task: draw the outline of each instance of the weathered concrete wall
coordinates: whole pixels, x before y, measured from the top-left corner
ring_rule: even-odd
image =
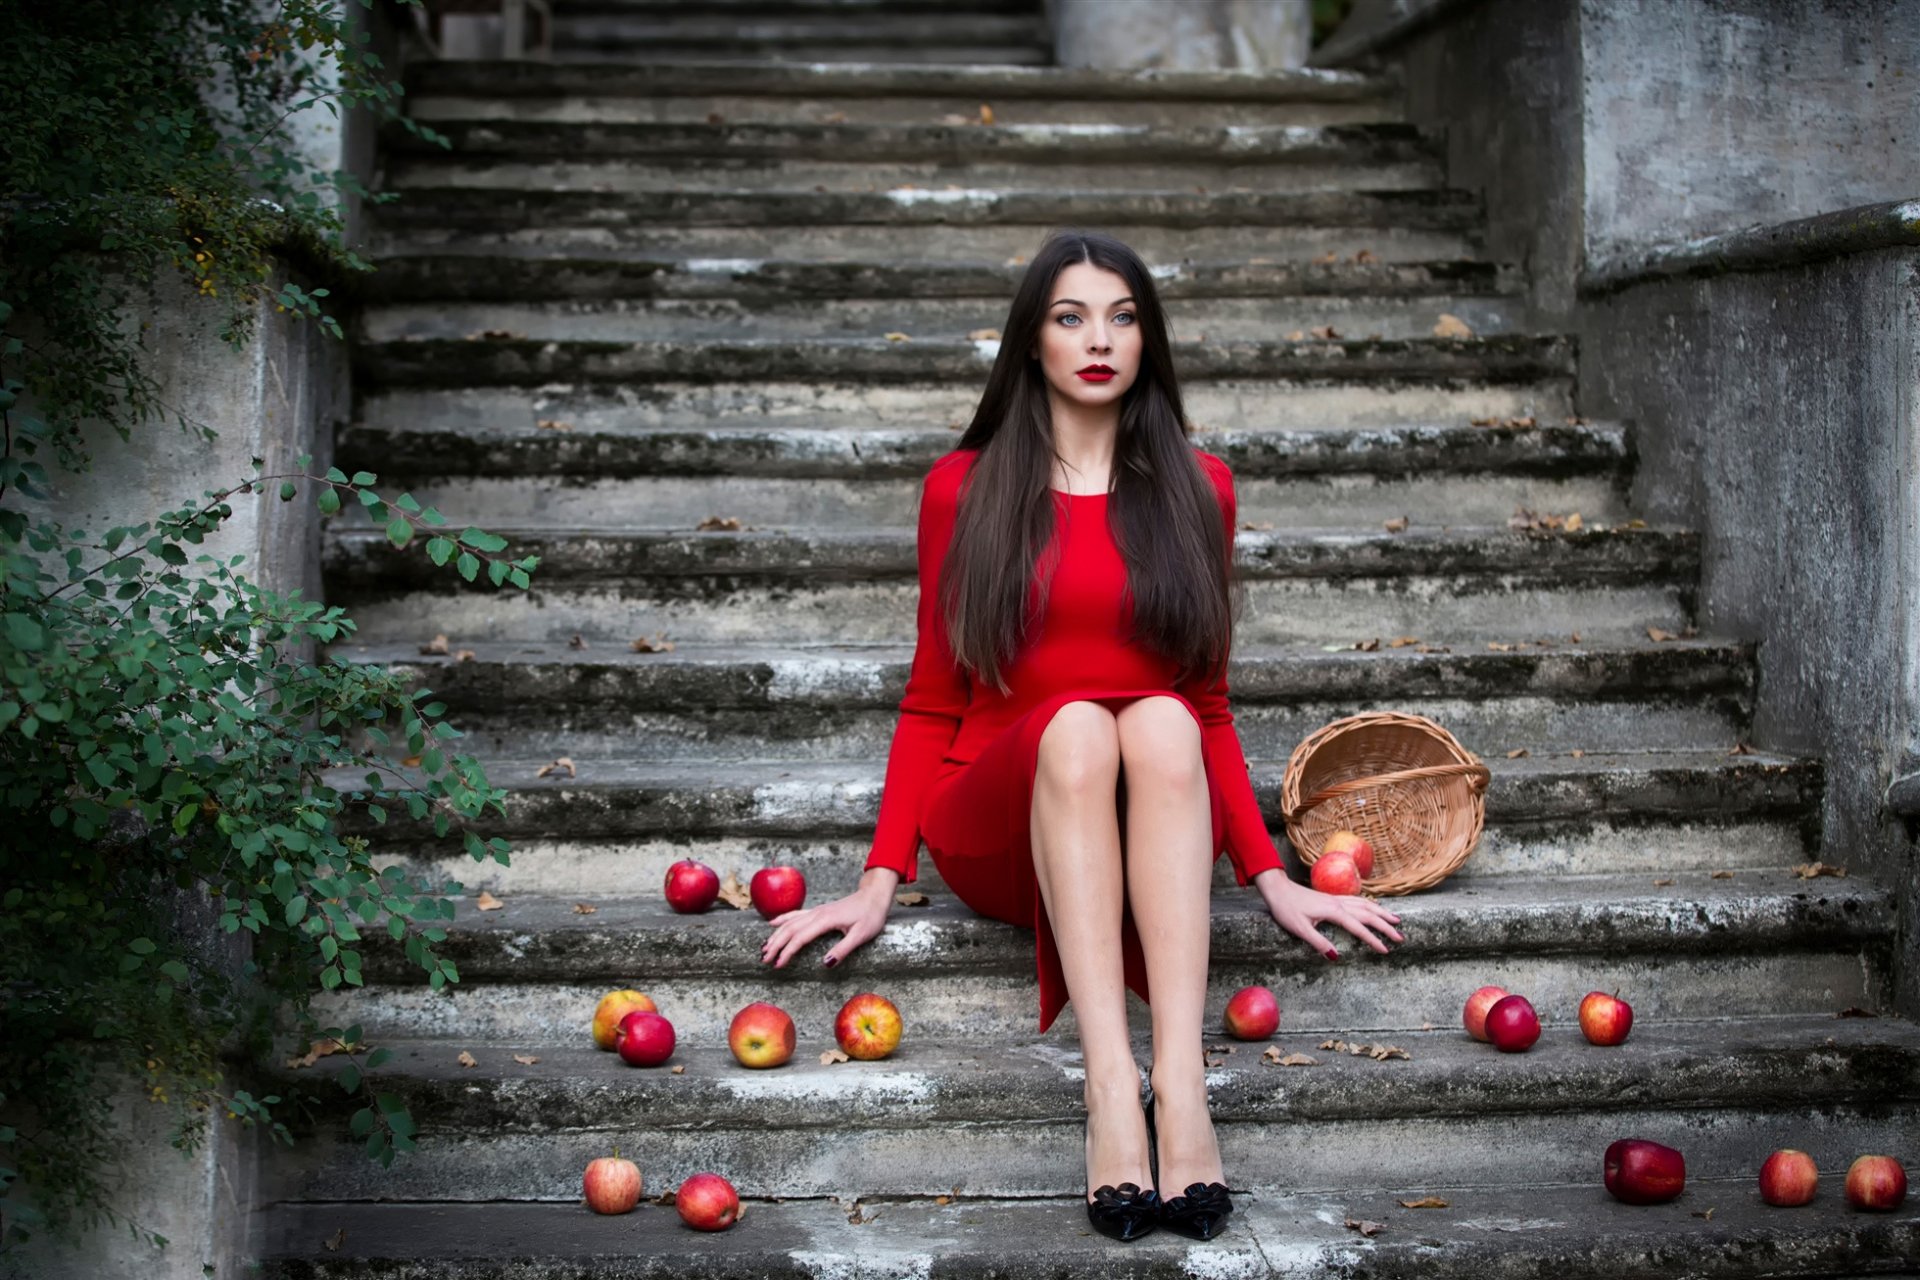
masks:
[[[1916,179],[1911,158],[1920,142],[1920,8],[1905,0],[1580,0],[1579,24],[1584,52],[1585,236],[1588,256],[1595,264],[1650,242],[1678,240],[1913,195]]]
[[[95,464],[87,472],[65,472],[46,460],[55,498],[50,513],[67,527],[98,536],[114,525],[133,525],[200,499],[203,491],[249,478],[251,457],[264,458],[267,473],[292,471],[298,455],[311,452],[316,474],[330,467],[334,426],[349,410],[345,344],[265,306],[252,340],[237,353],[217,337],[222,311],[170,277],[154,287],[138,317],[165,402],[220,433],[210,445],[168,421],[147,423],[123,443],[109,428],[95,428],[86,440]],[[187,1156],[170,1146],[173,1111],[132,1088],[114,1096],[116,1119],[123,1131],[117,1210],[171,1243],[159,1252],[119,1228],[104,1228],[71,1243],[42,1238],[9,1264],[37,1280],[194,1280],[241,1275],[251,1249],[245,1237],[254,1191],[254,1135],[216,1117],[203,1147]],[[294,503],[279,502],[275,483],[260,496],[233,495],[234,518],[190,555],[246,556],[236,571],[263,586],[320,600],[319,521],[310,485]],[[37,516],[48,510],[8,495],[7,502]]]
[[[1311,44],[1311,0],[1046,0],[1054,37],[1056,62],[1066,67],[1272,70],[1304,66]]]
[[[1489,252],[1527,271],[1535,303],[1545,317],[1562,317],[1572,309],[1581,253],[1583,160],[1581,150],[1581,51],[1579,15],[1574,0],[1489,0],[1485,3],[1449,6],[1444,21],[1419,29],[1395,49],[1406,80],[1410,120],[1446,129],[1449,185],[1481,194],[1487,204]]]
[[[1635,420],[1640,461],[1633,492],[1634,507],[1651,520],[1684,522],[1703,531],[1700,625],[1709,633],[1757,640],[1759,675],[1754,741],[1768,749],[1814,755],[1826,761],[1825,859],[1910,889],[1920,865],[1915,844],[1885,807],[1885,791],[1920,730],[1920,250],[1908,247],[1854,254],[1779,270],[1648,281],[1589,301],[1580,346],[1581,408],[1586,414]],[[1920,1013],[1920,902],[1904,892],[1903,1008]]]

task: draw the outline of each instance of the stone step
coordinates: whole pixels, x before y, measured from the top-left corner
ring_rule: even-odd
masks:
[[[647,442],[665,435],[665,456],[678,459],[692,447],[670,443],[673,437],[713,439],[697,456],[741,443],[732,463],[746,473],[764,469],[755,458],[767,456],[783,469],[810,455],[831,459],[879,455],[902,474],[924,474],[927,465],[953,447],[979,404],[983,375],[899,383],[860,379],[811,383],[802,377],[704,382],[658,378],[642,384],[551,383],[535,387],[361,388],[359,422],[382,433],[449,432],[475,437],[474,457],[492,456],[484,438],[507,436],[516,459],[525,439],[551,440],[555,457],[570,452],[573,439],[594,439],[593,451],[610,450],[609,465],[618,466],[622,455],[659,456]],[[1448,470],[1440,456],[1461,456],[1467,469],[1482,469],[1482,459],[1510,459],[1519,469],[1564,474],[1589,467],[1563,464],[1562,458],[1632,453],[1624,428],[1600,427],[1614,443],[1570,443],[1588,437],[1571,434],[1571,378],[1559,377],[1518,384],[1457,379],[1439,382],[1330,382],[1251,378],[1183,381],[1182,397],[1197,446],[1229,458],[1260,459],[1254,473],[1276,475],[1288,471],[1295,450],[1306,470],[1339,470],[1334,458],[1352,455],[1361,471],[1378,470],[1380,452],[1408,448],[1408,466]],[[598,440],[630,437],[637,442],[614,453]],[[575,473],[599,475],[597,461],[581,461]],[[729,474],[732,468],[702,464],[709,474]]]
[[[490,301],[463,302],[439,299],[377,305],[361,314],[358,338],[373,343],[458,339],[495,329],[558,342],[619,343],[884,340],[887,333],[907,333],[913,341],[960,341],[1005,322],[1009,300],[1003,297],[970,299],[853,299],[753,302],[737,299]],[[1533,321],[1524,299],[1469,295],[1402,298],[1314,295],[1296,298],[1204,298],[1179,302],[1169,324],[1173,340],[1254,342],[1297,333],[1304,339],[1322,326],[1356,339],[1409,341],[1428,338],[1448,315],[1482,336],[1531,331]]]
[[[804,303],[814,307],[843,300],[936,299],[951,305],[964,300],[1005,308],[1026,268],[998,262],[919,263],[681,259],[633,251],[553,248],[519,243],[506,236],[474,234],[430,248],[409,249],[403,238],[390,244],[364,291],[372,301],[547,299],[585,302],[616,298],[714,300],[763,306]],[[1462,259],[1409,262],[1335,260],[1285,262],[1264,259],[1253,262],[1177,262],[1153,265],[1157,292],[1170,304],[1192,299],[1307,300],[1449,298],[1483,299],[1509,292],[1496,264]]]
[[[1213,1009],[1249,982],[1273,986],[1294,1034],[1399,1032],[1454,1024],[1465,996],[1486,982],[1524,993],[1539,1007],[1569,1009],[1595,987],[1635,992],[1635,1015],[1652,1021],[1830,1015],[1846,1007],[1882,1008],[1890,997],[1886,969],[1896,925],[1891,891],[1857,878],[1803,882],[1784,866],[1720,881],[1700,873],[1677,873],[1658,886],[1645,876],[1504,877],[1455,882],[1391,901],[1406,940],[1381,956],[1334,928],[1337,963],[1280,931],[1252,889],[1214,898],[1208,1000]],[[648,885],[644,899],[601,894],[589,916],[569,901],[518,895],[491,912],[459,911],[438,951],[457,966],[460,983],[438,994],[384,937],[362,946],[365,990],[332,993],[318,1006],[327,1024],[360,1024],[374,1040],[426,1036],[480,1043],[559,1043],[581,1034],[601,993],[634,986],[652,996],[688,1046],[721,1043],[734,1012],[754,999],[776,1002],[814,1035],[856,991],[879,989],[900,1007],[908,1023],[934,1038],[1006,1037],[1037,1019],[1033,933],[973,913],[943,892],[924,907],[896,908],[881,934],[830,971],[818,962],[830,943],[818,939],[780,970],[761,963],[757,946],[770,929],[756,914],[721,908],[699,916],[675,916]],[[1056,1035],[1072,1044],[1071,1005]]]
[[[464,749],[521,759],[567,755],[663,762],[885,759],[912,651],[900,648],[862,651],[727,647],[648,654],[564,646],[483,646],[472,661],[417,657],[417,646],[351,646],[332,648],[334,658],[380,666],[428,686],[469,740]],[[1390,640],[1382,651],[1335,654],[1270,649],[1239,652],[1230,675],[1238,733],[1248,756],[1284,759],[1304,737],[1334,719],[1383,704],[1439,722],[1476,753],[1661,750],[1730,748],[1749,719],[1751,651],[1738,643],[1708,643],[1677,650],[1667,646],[1549,646],[1512,653],[1415,653],[1415,645],[1393,652]]]
[[[1479,256],[1479,233],[1389,226],[1349,226],[1300,221],[1274,225],[1188,213],[1159,195],[1086,195],[1076,212],[1059,219],[1031,218],[1028,209],[1059,200],[1046,195],[1025,206],[994,190],[834,194],[789,192],[639,193],[623,197],[522,194],[457,186],[405,192],[377,212],[386,231],[372,237],[372,256],[428,254],[472,245],[476,232],[494,231],[503,250],[603,258],[610,254],[641,254],[689,261],[698,270],[752,270],[762,260],[783,260],[850,272],[875,264],[886,271],[993,262],[1021,265],[1058,225],[1097,225],[1122,239],[1148,262],[1258,258],[1308,267],[1352,262],[1394,265]],[[539,212],[551,204],[607,223],[567,226]],[[491,169],[475,174],[489,179],[514,177]],[[1211,209],[1227,212],[1235,202],[1228,197]]]
[[[531,1275],[637,1280],[731,1280],[735,1277],[998,1277],[1121,1275],[1140,1280],[1282,1275],[1296,1280],[1510,1280],[1549,1275],[1565,1280],[1749,1279],[1759,1257],[1776,1280],[1915,1275],[1909,1260],[1920,1255],[1920,1204],[1882,1215],[1842,1211],[1835,1182],[1843,1168],[1829,1167],[1815,1208],[1788,1213],[1760,1203],[1750,1170],[1727,1180],[1692,1179],[1680,1200],[1642,1208],[1613,1201],[1599,1188],[1599,1149],[1578,1183],[1568,1186],[1456,1187],[1441,1179],[1425,1185],[1379,1173],[1392,1189],[1368,1193],[1261,1192],[1235,1196],[1235,1212],[1222,1236],[1202,1244],[1162,1231],[1125,1245],[1092,1232],[1076,1196],[1044,1200],[918,1199],[853,1205],[834,1199],[751,1201],[738,1226],[714,1237],[690,1231],[670,1206],[647,1203],[623,1217],[598,1217],[578,1204],[359,1204],[282,1206],[267,1215],[263,1280],[337,1280],[377,1275],[429,1280],[522,1280]],[[1448,1210],[1406,1210],[1398,1203],[1433,1195],[1447,1199]],[[1347,1220],[1380,1222],[1385,1229],[1368,1238],[1343,1225]],[[672,1192],[674,1184],[650,1178],[647,1193]]]
[[[1084,1175],[1079,1137],[1084,1115],[1081,1054],[1054,1038],[945,1043],[916,1036],[910,1018],[906,1037],[888,1060],[821,1065],[817,1054],[834,1046],[830,1028],[802,1027],[793,1061],[772,1071],[741,1068],[721,1043],[678,1046],[673,1062],[685,1071],[634,1070],[576,1037],[553,1044],[478,1045],[464,1040],[396,1041],[380,1088],[404,1098],[421,1126],[421,1148],[402,1173],[406,1196],[422,1199],[578,1200],[580,1169],[617,1142],[657,1186],[671,1187],[701,1169],[723,1168],[743,1193],[756,1196],[1070,1196]],[[1815,1018],[1636,1024],[1624,1046],[1589,1046],[1567,1010],[1547,1010],[1544,1036],[1522,1059],[1469,1039],[1458,1025],[1392,1037],[1411,1057],[1382,1061],[1319,1048],[1323,1036],[1281,1034],[1272,1043],[1317,1060],[1311,1069],[1262,1064],[1263,1043],[1237,1043],[1206,1076],[1225,1166],[1236,1188],[1350,1190],[1382,1168],[1405,1180],[1448,1180],[1486,1187],[1577,1182],[1594,1176],[1598,1156],[1615,1134],[1661,1135],[1685,1152],[1690,1180],[1751,1175],[1771,1151],[1790,1144],[1837,1173],[1863,1148],[1905,1150],[1920,1134],[1920,1030],[1904,1020]],[[389,1199],[397,1179],[360,1155],[360,1142],[326,1130],[279,1169],[284,1199]],[[331,1059],[306,1072],[280,1072],[279,1093],[334,1075]],[[1136,1037],[1135,1060],[1152,1061],[1151,1037]],[[463,1047],[478,1065],[458,1064]]]
[[[877,335],[869,339],[755,340],[746,339],[618,341],[530,337],[441,337],[358,342],[354,348],[355,373],[375,384],[460,387],[478,384],[539,384],[557,381],[856,379],[895,382],[984,378],[998,349],[998,340],[925,339],[893,342]],[[1175,341],[1172,346],[1181,382],[1246,378],[1351,382],[1464,381],[1513,384],[1571,375],[1572,343],[1558,336],[1497,335],[1467,339]]]
[[[375,530],[330,528],[322,549],[329,601],[349,608],[364,643],[423,641],[422,628],[475,641],[565,641],[577,633],[592,643],[624,645],[642,634],[704,644],[779,636],[786,643],[903,643],[913,635],[916,595],[913,530],[898,528],[848,533],[803,530],[726,533],[501,526],[511,558],[540,557],[534,592],[492,589],[483,577],[470,585],[411,548],[397,550]],[[1311,531],[1241,532],[1236,554],[1247,606],[1238,630],[1240,644],[1352,644],[1371,637],[1417,636],[1431,644],[1535,641],[1580,633],[1587,643],[1617,643],[1651,626],[1681,632],[1698,563],[1698,539],[1691,531],[1624,528],[1535,537],[1502,529],[1437,530],[1416,526],[1403,533]]]
[[[563,478],[579,481],[680,480],[688,503],[675,523],[703,505],[694,523],[711,513],[721,491],[751,486],[753,510],[764,511],[777,481],[807,481],[834,496],[809,518],[818,521],[862,493],[917,486],[933,463],[956,447],[954,431],[931,426],[873,429],[863,423],[687,429],[633,422],[639,411],[575,403],[578,417],[559,417],[569,406],[498,396],[486,404],[476,395],[390,393],[366,398],[361,420],[336,431],[335,462],[346,471],[372,470],[388,485],[425,477],[506,479]],[[1265,486],[1283,481],[1365,477],[1375,482],[1508,477],[1612,483],[1634,460],[1631,437],[1624,424],[1537,420],[1534,426],[1410,423],[1378,428],[1209,429],[1195,434],[1195,444],[1229,463],[1243,511],[1259,500]],[[711,482],[715,496],[707,499],[695,481]],[[1269,508],[1260,518],[1282,519],[1287,513]],[[1190,412],[1224,407],[1189,403]]]
[[[554,15],[554,42],[568,52],[583,46],[632,48],[646,57],[670,56],[684,49],[737,48],[741,57],[787,53],[802,61],[841,60],[875,48],[904,49],[926,46],[930,55],[952,47],[1008,47],[1046,49],[1051,36],[1036,4],[1024,12],[983,12],[965,5],[946,10],[922,7],[906,12],[869,8],[853,12],[785,7],[774,10],[737,6],[718,12],[695,5],[667,12],[644,10],[602,11],[561,10]]]

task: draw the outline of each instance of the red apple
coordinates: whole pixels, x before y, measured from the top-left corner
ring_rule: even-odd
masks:
[[[1346,854],[1323,855],[1313,863],[1310,873],[1312,887],[1324,893],[1339,895],[1352,895],[1360,892],[1362,878],[1353,856]]]
[[[1375,867],[1375,855],[1372,846],[1363,837],[1349,830],[1340,830],[1329,836],[1322,846],[1321,853],[1322,857],[1344,852],[1352,857],[1363,879],[1372,878]]]
[[[835,1037],[841,1049],[855,1060],[875,1060],[887,1057],[899,1044],[903,1029],[900,1013],[892,1002],[874,993],[862,993],[852,997],[842,1006],[835,1020]]]
[[[742,1008],[731,1021],[728,1034],[728,1044],[737,1061],[750,1068],[769,1068],[784,1064],[791,1056],[797,1042],[792,1018],[777,1006],[764,1002],[756,1002]]]
[[[603,1214],[621,1214],[631,1211],[637,1204],[642,1192],[642,1177],[636,1163],[620,1158],[617,1145],[611,1157],[593,1159],[585,1169],[583,1184],[585,1201],[593,1212]]]
[[[702,863],[686,858],[673,864],[667,871],[664,887],[664,898],[675,912],[689,914],[705,912],[717,899],[721,880],[714,869]]]
[[[1478,989],[1468,999],[1463,1010],[1463,1024],[1471,1037],[1482,1042],[1490,1040],[1486,1028],[1487,1013],[1495,1003],[1511,994],[1505,988],[1489,985]]]
[[[597,1003],[592,1022],[593,1041],[599,1049],[611,1051],[616,1047],[618,1026],[629,1013],[637,1011],[657,1012],[656,1004],[646,995],[634,990],[621,990],[608,993]]]
[[[1541,1029],[1535,1009],[1523,996],[1509,995],[1494,1003],[1485,1016],[1485,1029],[1489,1038],[1498,1051],[1514,1053],[1527,1051],[1539,1038]]]
[[[1903,1165],[1893,1157],[1881,1155],[1865,1155],[1856,1159],[1849,1168],[1845,1183],[1845,1197],[1857,1209],[1888,1211],[1898,1208],[1904,1201],[1907,1189],[1907,1178]]]
[[[617,1051],[622,1059],[630,1065],[647,1067],[659,1065],[671,1058],[675,1043],[675,1033],[671,1023],[657,1012],[635,1011],[625,1017],[617,1030]]]
[[[1808,1154],[1794,1149],[1782,1149],[1771,1154],[1763,1164],[1759,1174],[1759,1188],[1762,1199],[1769,1205],[1788,1207],[1806,1205],[1816,1194],[1818,1175],[1816,1164]]]
[[[1684,1189],[1685,1173],[1684,1157],[1678,1150],[1644,1139],[1630,1138],[1616,1141],[1607,1148],[1604,1158],[1603,1176],[1607,1192],[1625,1203],[1641,1205],[1660,1203],[1677,1198]]]
[[[796,866],[777,866],[758,870],[751,878],[749,888],[750,898],[756,910],[766,919],[770,920],[786,912],[799,909],[804,903],[806,891],[805,876]]]
[[[1268,1038],[1276,1032],[1281,1017],[1275,994],[1265,986],[1243,987],[1233,995],[1226,1004],[1224,1014],[1224,1028],[1228,1034],[1242,1040],[1258,1040]]]
[[[1578,1019],[1583,1033],[1590,1043],[1601,1046],[1615,1046],[1624,1042],[1631,1028],[1633,1015],[1630,1005],[1614,996],[1594,990],[1584,997],[1578,1009]]]
[[[676,1208],[683,1222],[695,1229],[705,1231],[723,1231],[733,1224],[739,1213],[739,1198],[733,1186],[720,1175],[702,1172],[688,1177],[681,1185],[675,1197]]]

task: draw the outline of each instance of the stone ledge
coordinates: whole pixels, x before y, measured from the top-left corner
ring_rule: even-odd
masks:
[[[1920,200],[1868,205],[1773,225],[1758,224],[1735,231],[1598,259],[1587,266],[1580,278],[1580,292],[1590,296],[1603,295],[1651,281],[1681,277],[1708,277],[1735,272],[1782,270],[1852,254],[1890,248],[1920,248]]]
[[[738,1226],[722,1235],[700,1235],[685,1227],[671,1207],[648,1203],[629,1215],[597,1218],[580,1205],[303,1205],[278,1208],[266,1217],[265,1280],[711,1280],[748,1275],[774,1280],[820,1280],[824,1277],[907,1276],[935,1280],[1050,1280],[1063,1275],[1123,1274],[1136,1280],[1283,1275],[1295,1280],[1639,1280],[1744,1280],[1760,1273],[1781,1279],[1912,1273],[1909,1260],[1920,1255],[1920,1205],[1872,1216],[1845,1210],[1831,1187],[1813,1207],[1787,1212],[1762,1205],[1750,1179],[1693,1182],[1678,1201],[1639,1208],[1612,1201],[1598,1185],[1486,1189],[1425,1185],[1337,1195],[1248,1194],[1236,1197],[1236,1213],[1223,1236],[1201,1245],[1163,1231],[1124,1246],[1093,1233],[1076,1198],[1034,1201],[958,1200],[938,1206],[929,1199],[865,1204],[860,1226],[838,1200],[752,1201]],[[1397,1202],[1437,1194],[1450,1201],[1447,1210],[1405,1210]],[[1381,1222],[1386,1229],[1369,1239],[1343,1226],[1348,1218]]]

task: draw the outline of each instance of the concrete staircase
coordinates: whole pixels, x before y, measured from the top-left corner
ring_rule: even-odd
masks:
[[[1688,529],[1640,527],[1624,504],[1631,428],[1578,419],[1570,338],[1536,331],[1513,270],[1482,255],[1478,202],[1447,187],[1435,142],[1401,118],[1392,83],[1348,74],[1112,74],[1017,66],[1046,53],[1032,5],[807,1],[679,4],[559,4],[560,64],[429,64],[411,76],[414,112],[457,140],[451,156],[392,139],[384,182],[407,199],[380,210],[378,298],[356,342],[360,407],[337,458],[542,556],[533,593],[467,588],[347,518],[328,532],[327,593],[361,624],[336,655],[417,674],[508,790],[513,867],[478,866],[426,829],[363,831],[393,859],[497,894],[502,910],[461,912],[446,945],[462,981],[434,995],[398,954],[369,951],[366,989],[335,1007],[396,1053],[384,1081],[422,1120],[421,1150],[384,1172],[339,1127],[274,1160],[263,1227],[267,1276],[1823,1276],[1915,1274],[1920,1215],[1849,1212],[1839,1182],[1855,1154],[1920,1151],[1920,1033],[1882,1008],[1895,912],[1887,885],[1794,874],[1820,855],[1821,763],[1740,750],[1755,689],[1746,645],[1687,633],[1701,548]],[[853,884],[869,839],[912,638],[916,488],[977,397],[1023,256],[1063,222],[1113,230],[1154,262],[1172,314],[1196,442],[1236,468],[1249,603],[1232,678],[1238,724],[1273,827],[1287,753],[1328,718],[1386,706],[1434,716],[1493,766],[1485,840],[1458,876],[1396,904],[1408,941],[1380,958],[1337,933],[1338,966],[1278,931],[1220,863],[1213,936],[1213,1008],[1250,981],[1281,994],[1281,1046],[1320,1065],[1264,1066],[1257,1044],[1213,1055],[1212,1099],[1239,1211],[1223,1239],[1117,1245],[1091,1233],[1080,1207],[1080,1076],[1072,1014],[1036,1037],[1031,936],[967,913],[921,861],[928,906],[897,908],[884,935],[829,972],[817,944],[781,973],[759,965],[752,912],[673,916],[659,899],[665,867],[689,855],[726,871],[797,862],[817,903]],[[698,1237],[662,1205],[600,1219],[578,1204],[581,1168],[616,1142],[642,1164],[650,1197],[703,1168],[725,1173],[751,1202],[734,1231]],[[587,1038],[595,998],[623,985],[650,991],[678,1028],[684,1074],[627,1068]],[[1687,1153],[1690,1190],[1674,1205],[1629,1209],[1600,1190],[1601,1151],[1623,1135],[1664,1140]],[[889,1061],[820,1065],[839,1003],[871,988],[902,1007],[907,1039]],[[1530,1054],[1502,1056],[1458,1029],[1465,995],[1491,981],[1531,996],[1548,1027]],[[800,1050],[776,1072],[736,1067],[723,1044],[731,1013],[764,998],[794,1014]],[[1767,1210],[1753,1186],[1763,1156],[1784,1145],[1813,1152],[1826,1177],[1813,1207]],[[1593,988],[1621,991],[1639,1018],[1624,1047],[1588,1047],[1573,1009]],[[1400,1046],[1410,1057],[1380,1061],[1318,1047],[1329,1037]],[[1583,517],[1577,532],[1509,529],[1514,510]],[[436,632],[473,658],[421,657]],[[665,633],[672,652],[634,653],[630,640]],[[1443,313],[1475,336],[1435,338]]]

